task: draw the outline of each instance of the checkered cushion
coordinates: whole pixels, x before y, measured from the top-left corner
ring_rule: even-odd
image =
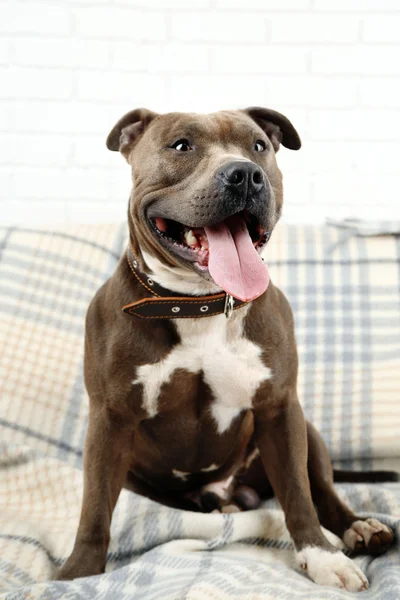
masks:
[[[281,226],[275,230],[266,252],[272,280],[287,294],[295,314],[300,364],[299,395],[307,416],[321,431],[335,460],[347,465],[371,467],[373,459],[400,458],[400,410],[398,406],[400,383],[400,239],[398,235],[358,235],[356,231],[330,227]],[[5,442],[28,447],[80,466],[87,413],[87,401],[83,381],[83,339],[85,310],[93,294],[114,269],[126,242],[126,228],[122,225],[74,227],[50,230],[0,229],[0,439]]]
[[[333,459],[347,466],[366,468],[390,465],[390,459],[400,458],[400,409],[399,402],[400,380],[400,235],[363,235],[362,230],[325,227],[287,226],[279,229],[266,253],[273,280],[286,294],[294,311],[300,364],[298,390],[300,399],[308,419],[312,421],[322,433]]]
[[[83,354],[84,322],[87,306],[96,291],[115,268],[122,250],[122,225],[65,228],[60,230],[1,229],[0,242],[0,440],[18,445],[26,445],[45,454],[80,465],[87,417],[87,400],[83,380]]]

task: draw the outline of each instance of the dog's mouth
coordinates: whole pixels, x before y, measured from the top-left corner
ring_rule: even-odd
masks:
[[[215,225],[206,227],[189,227],[179,222],[161,217],[154,217],[150,219],[152,228],[164,246],[188,261],[192,262],[197,271],[203,274],[209,273],[216,283],[227,292],[240,299],[249,300],[259,296],[266,288],[268,284],[268,273],[259,253],[268,241],[271,233],[264,230],[255,216],[244,210]]]
[[[159,217],[151,219],[152,227],[159,237],[163,238],[175,251],[179,249],[192,251],[192,262],[196,262],[203,269],[208,268],[209,256],[209,244],[205,228],[196,228],[190,227],[176,221]],[[244,220],[253,244],[257,251],[261,251],[262,247],[267,243],[270,236],[269,232],[263,230],[255,216],[250,214],[245,210],[236,215]]]

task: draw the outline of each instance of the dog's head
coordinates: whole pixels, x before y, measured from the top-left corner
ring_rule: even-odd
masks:
[[[193,274],[206,280],[213,281],[221,288],[239,298],[250,299],[262,294],[266,270],[259,256],[281,214],[283,198],[282,175],[277,165],[275,155],[281,144],[288,148],[298,150],[301,144],[298,134],[288,119],[279,113],[265,108],[250,108],[239,111],[223,111],[207,115],[184,113],[157,114],[145,109],[136,109],[120,119],[106,139],[109,150],[120,151],[132,168],[133,189],[129,207],[129,224],[134,251],[141,257],[156,259],[166,268],[185,273],[193,282]]]

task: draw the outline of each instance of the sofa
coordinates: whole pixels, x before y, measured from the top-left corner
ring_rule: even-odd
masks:
[[[201,514],[167,508],[123,489],[114,514],[106,572],[102,575],[68,582],[53,582],[57,568],[70,555],[79,518],[82,490],[82,453],[89,406],[83,379],[84,313],[93,294],[113,271],[127,244],[126,224],[112,223],[104,225],[79,225],[37,229],[10,227],[0,231],[0,599],[154,599],[171,600],[238,599],[261,600],[298,598],[329,599],[351,597],[346,591],[319,587],[292,568],[292,548],[280,508],[274,499],[265,502],[259,510],[232,514]],[[351,221],[320,226],[278,225],[268,245],[266,256],[272,280],[287,294],[294,313],[300,365],[298,391],[305,414],[323,434],[336,468],[363,470],[400,468],[400,226]],[[389,482],[377,484],[339,484],[339,493],[358,513],[377,516],[399,533],[400,484]],[[355,558],[370,580],[370,588],[361,595],[366,598],[400,599],[400,558],[398,542],[385,556]],[[331,535],[338,547],[344,546]]]

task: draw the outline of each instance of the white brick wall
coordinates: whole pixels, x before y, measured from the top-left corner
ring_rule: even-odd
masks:
[[[106,151],[105,138],[115,121],[125,112],[140,105],[160,111],[177,110],[208,111],[259,104],[274,108],[288,115],[300,131],[304,146],[299,153],[282,149],[278,157],[285,176],[286,201],[284,218],[288,221],[321,222],[327,217],[400,218],[399,188],[400,114],[400,0],[0,0],[0,210],[3,223],[22,223],[124,220],[130,184],[129,169],[120,155]]]

